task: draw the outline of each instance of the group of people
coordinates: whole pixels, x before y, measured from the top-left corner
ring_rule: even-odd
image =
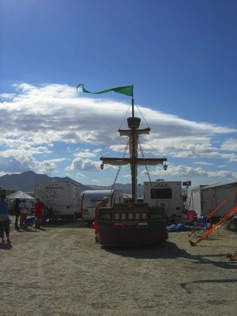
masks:
[[[2,243],[6,243],[5,242],[4,234],[6,238],[7,243],[11,243],[10,238],[10,215],[9,211],[8,204],[5,199],[6,197],[5,195],[1,195],[0,206],[0,237],[2,241]],[[15,205],[14,209],[15,213],[15,229],[17,230],[22,229],[26,229],[27,228],[25,224],[26,220],[27,220],[28,210],[28,206],[25,199],[21,200],[17,198],[14,203]],[[40,229],[42,221],[43,215],[43,211],[46,207],[44,203],[41,201],[40,197],[36,197],[35,210],[35,228],[36,228]]]
[[[26,229],[26,225],[24,224],[27,218],[28,211],[28,207],[25,199],[21,200],[17,198],[15,201],[15,207],[14,209],[16,217],[15,218],[15,229],[17,230],[22,229]],[[36,216],[35,228],[40,228],[42,221],[43,215],[43,211],[46,207],[44,203],[41,201],[40,197],[36,197],[35,210],[35,218]],[[20,225],[18,224],[19,222],[19,217],[20,219]]]
[[[0,206],[0,238],[2,239],[2,243],[5,243],[4,234],[6,235],[6,239],[7,243],[11,243],[10,238],[10,215],[9,211],[8,204],[5,200],[5,195],[1,195]],[[15,201],[15,209],[14,207],[15,215],[15,229],[17,230],[26,228],[24,224],[27,218],[28,211],[28,207],[25,199],[21,200],[17,198]],[[43,210],[47,208],[44,203],[41,201],[40,197],[36,197],[35,210],[35,219],[36,217],[35,228],[39,229],[41,226],[43,215]],[[95,210],[94,225],[95,237],[95,241],[99,243],[99,233],[98,216],[98,212],[101,207],[106,207],[108,202],[108,197],[104,197],[103,200],[98,203]],[[20,218],[20,223],[18,222]]]

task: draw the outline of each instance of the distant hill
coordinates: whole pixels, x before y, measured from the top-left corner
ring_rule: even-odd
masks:
[[[34,192],[35,188],[35,183],[40,182],[47,182],[56,181],[58,182],[71,181],[80,185],[82,190],[86,190],[91,189],[89,186],[85,186],[80,183],[77,182],[68,177],[61,178],[59,177],[50,177],[44,174],[37,174],[32,171],[28,171],[20,174],[16,174],[6,175],[0,177],[0,187],[2,187],[6,189],[13,189],[17,191],[20,190],[24,192]]]
[[[32,171],[27,171],[20,174],[16,174],[6,175],[0,177],[0,187],[7,189],[12,189],[16,191],[20,190],[24,192],[34,192],[35,188],[35,183],[42,182],[50,182],[55,181],[60,182],[71,181],[80,185],[81,191],[88,190],[111,190],[111,186],[105,186],[99,185],[101,186],[91,185],[84,185],[74,180],[69,177],[50,177],[44,174],[37,174]],[[131,195],[132,192],[131,183],[125,184],[116,183],[113,189],[122,190],[126,194]],[[143,196],[143,185],[139,185],[137,195],[139,197]],[[183,187],[183,195],[187,195],[187,189]]]
[[[32,171],[27,171],[20,174],[16,174],[6,175],[0,177],[0,187],[7,189],[12,189],[16,191],[20,190],[24,192],[34,192],[35,188],[35,183],[40,182],[47,182],[56,181],[58,182],[71,181],[80,185],[81,191],[88,190],[111,189],[111,186],[97,186],[93,185],[89,186],[88,185],[84,185],[74,180],[69,177],[50,177],[44,174],[37,174]],[[116,184],[114,188],[122,190],[125,194],[131,194],[131,184]]]

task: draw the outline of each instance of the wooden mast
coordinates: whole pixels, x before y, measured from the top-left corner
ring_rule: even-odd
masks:
[[[132,116],[127,119],[128,126],[129,130],[117,130],[120,132],[120,136],[129,136],[129,146],[130,158],[111,158],[101,157],[100,159],[102,162],[102,170],[104,164],[119,165],[123,165],[130,164],[131,175],[132,189],[132,201],[134,204],[137,200],[137,169],[138,165],[153,165],[162,164],[168,160],[165,158],[138,158],[138,139],[140,134],[149,134],[151,128],[139,129],[141,118],[135,117],[134,112],[134,98],[132,94]]]
[[[136,131],[139,127],[140,123],[140,118],[135,118],[134,113],[134,97],[132,97],[132,117],[128,118],[128,127],[131,129],[130,146],[132,146],[131,155],[130,153],[131,159],[131,172],[132,192],[132,201],[134,204],[137,200],[137,170],[138,144],[138,136],[136,132]]]

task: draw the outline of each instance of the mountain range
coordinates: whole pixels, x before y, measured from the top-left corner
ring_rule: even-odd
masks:
[[[0,177],[0,186],[4,189],[9,189],[17,191],[30,192],[35,192],[35,183],[56,181],[59,182],[70,181],[79,184],[81,188],[81,191],[88,190],[100,190],[98,189],[110,190],[112,186],[103,186],[87,185],[83,185],[83,184],[73,180],[69,177],[50,177],[44,174],[37,174],[32,171],[27,171],[20,174],[8,174]],[[131,184],[115,184],[114,189],[118,189],[122,190],[126,194],[131,194]],[[141,189],[143,192],[142,185],[139,189]]]

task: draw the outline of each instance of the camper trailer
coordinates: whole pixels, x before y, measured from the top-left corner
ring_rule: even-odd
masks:
[[[112,207],[114,203],[123,203],[123,192],[120,190],[87,190],[82,192],[81,197],[81,201],[82,219],[89,224],[92,224],[94,220],[95,210],[97,203],[101,201],[105,196],[109,198],[108,207]]]
[[[206,186],[202,185],[195,187],[189,187],[186,205],[186,208],[190,210],[195,210],[198,215],[202,216],[206,215],[207,217],[214,209],[218,208],[212,217],[215,218],[219,218],[224,216],[232,210],[237,204],[237,182],[231,183],[212,185]]]
[[[76,220],[76,218],[81,216],[81,193],[80,186],[72,181],[58,182],[54,181],[52,182],[36,183],[35,190],[35,195],[40,196],[42,201],[44,202],[48,209],[44,216],[47,218],[61,218],[65,219]]]
[[[180,181],[157,181],[153,182],[144,182],[144,203],[148,203],[149,207],[157,207],[166,211],[166,216],[168,218],[174,215],[180,217],[182,214],[183,205],[182,198],[182,187]]]

